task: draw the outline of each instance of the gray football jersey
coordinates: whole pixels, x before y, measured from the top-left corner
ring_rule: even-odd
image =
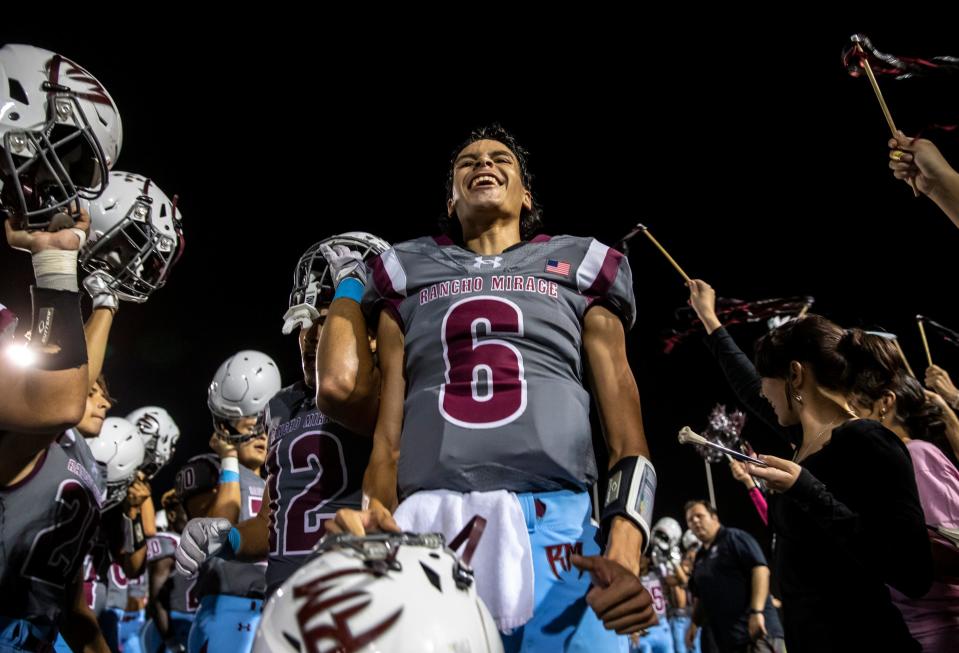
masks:
[[[98,618],[106,607],[109,568],[111,561],[108,544],[104,535],[104,526],[101,518],[101,523],[93,537],[90,552],[84,562],[86,571],[84,585],[88,597],[88,601]],[[108,520],[112,518],[112,513],[108,512],[101,514]]]
[[[99,503],[101,507],[106,497],[106,482],[107,476],[106,465],[96,460],[85,438],[75,429],[68,429],[58,439],[58,443],[68,456],[75,459],[88,473],[99,493],[100,498]]]
[[[148,576],[146,571],[137,578],[129,579],[128,590],[128,597],[134,599],[142,599],[146,597],[149,589]]]
[[[127,593],[127,579],[121,567],[115,563],[112,552],[116,547],[116,538],[122,538],[123,511],[120,506],[116,506],[102,513],[98,528],[92,539],[89,558],[93,571],[93,587],[88,589],[96,599],[94,610],[98,616],[106,608],[125,609]]]
[[[221,594],[246,597],[263,597],[265,590],[265,561],[261,563],[242,562],[213,557],[206,561],[200,571],[194,591],[195,597],[199,599],[208,594],[217,595]],[[258,514],[262,502],[265,482],[262,478],[245,467],[239,465],[241,498],[239,522],[245,521]]]
[[[105,607],[109,609],[113,609],[126,610],[129,588],[129,581],[120,565],[116,563],[110,563],[106,569],[102,581],[106,587],[106,600]]]
[[[147,563],[154,562],[161,559],[174,557],[180,538],[178,534],[174,532],[159,532],[156,536],[152,537],[147,540]]]
[[[94,564],[92,555],[88,554],[84,559],[83,567],[84,583],[84,592],[86,600],[88,606],[98,617],[105,607],[106,595],[105,587],[98,583],[96,566]]]
[[[332,518],[339,508],[360,508],[362,478],[371,452],[371,438],[357,435],[331,420],[316,408],[313,390],[300,381],[280,391],[269,402],[266,412],[270,448],[267,463],[271,515],[269,536],[270,548],[267,572],[267,591],[268,595],[299,568],[324,533],[323,521]]]
[[[190,594],[196,583],[196,579],[190,579],[179,574],[174,566],[158,598],[166,603],[169,610],[184,613],[194,613],[198,607],[198,600]],[[149,562],[174,557],[176,549],[179,544],[180,536],[174,532],[162,532],[148,540],[147,558]]]
[[[15,484],[0,488],[0,616],[26,619],[42,627],[48,627],[55,623],[66,602],[66,588],[78,575],[100,520],[99,491],[89,471],[55,442],[47,447],[30,475]]]
[[[629,329],[636,318],[630,266],[623,255],[591,238],[539,236],[495,256],[482,256],[458,246],[445,237],[419,239],[398,244],[371,261],[372,278],[362,304],[373,323],[381,310],[389,310],[405,333],[406,394],[398,478],[402,497],[422,489],[446,489],[464,492],[504,489],[516,492],[549,491],[565,488],[586,489],[597,477],[589,420],[589,396],[584,386],[582,330],[585,313],[594,305],[604,305],[618,314]]]
[[[169,590],[169,610],[184,613],[195,613],[199,607],[199,598],[193,593],[197,583],[197,579],[191,579],[180,574],[174,569],[169,578],[165,587]]]

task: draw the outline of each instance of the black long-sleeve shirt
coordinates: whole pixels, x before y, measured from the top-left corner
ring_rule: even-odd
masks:
[[[800,426],[785,427],[780,424],[772,407],[760,394],[761,386],[761,378],[751,360],[737,345],[725,328],[721,327],[705,337],[705,342],[720,366],[730,386],[739,400],[751,414],[768,426],[779,439],[752,443],[760,445],[760,450],[764,453],[784,454],[802,440],[802,431]]]
[[[920,651],[912,639],[898,610],[892,605],[886,584],[913,598],[924,595],[930,587],[933,575],[931,552],[910,457],[900,438],[876,421],[854,419],[834,429],[829,443],[802,463],[803,471],[789,492],[770,495],[770,523],[776,535],[772,569],[779,579],[787,646],[790,653],[845,651]]]

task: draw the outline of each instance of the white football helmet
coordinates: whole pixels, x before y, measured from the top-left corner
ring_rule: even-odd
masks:
[[[239,443],[247,440],[263,432],[264,426],[261,419],[253,432],[245,434],[238,433],[234,427],[235,420],[250,417],[262,417],[269,401],[282,387],[279,371],[273,359],[262,352],[251,350],[245,350],[233,355],[220,365],[209,387],[208,394],[208,406],[213,416],[215,430],[230,442]]]
[[[693,534],[691,530],[687,529],[684,533],[682,537],[681,543],[683,551],[687,551],[691,548],[701,546],[701,541]]]
[[[323,305],[331,302],[334,294],[334,286],[328,264],[320,250],[321,245],[344,245],[359,252],[365,261],[384,252],[390,248],[390,244],[377,236],[364,232],[347,232],[326,238],[310,246],[300,258],[294,272],[294,282],[289,301],[289,307],[284,319],[290,325],[289,319],[299,313],[312,314]],[[293,330],[285,325],[284,334]]]
[[[108,185],[108,173],[118,157],[122,143],[122,124],[116,104],[100,82],[79,65],[56,53],[29,45],[9,44],[0,49],[0,186],[0,205],[17,219],[24,228],[45,230],[54,214],[81,198],[92,199],[98,197]]]
[[[99,435],[87,441],[96,460],[107,467],[107,497],[103,509],[107,509],[117,505],[125,499],[128,487],[136,479],[136,473],[143,462],[145,451],[142,439],[135,425],[122,417],[107,417],[104,421]]]
[[[80,256],[80,266],[87,272],[105,271],[113,280],[110,286],[122,300],[142,303],[157,289],[164,285],[185,244],[182,231],[182,215],[177,209],[175,196],[172,201],[151,179],[131,173],[114,171],[109,174],[109,187],[96,199],[82,202],[91,217],[89,237]]]
[[[502,653],[502,641],[490,614],[476,592],[472,572],[445,544],[441,534],[426,534],[377,534],[364,537],[329,535],[319,543],[313,557],[275,592],[266,604],[254,642],[253,653],[328,653],[347,651],[358,653],[448,651],[478,653]]]
[[[652,529],[651,534],[652,543],[660,548],[667,550],[674,547],[678,547],[682,538],[683,532],[681,527],[677,520],[670,517],[663,517],[655,523]]]
[[[675,572],[675,568],[681,563],[682,556],[679,546],[682,536],[682,528],[676,520],[670,517],[663,517],[655,523],[651,531],[652,548],[650,546],[650,559],[662,579]]]
[[[146,406],[133,411],[125,418],[135,425],[143,440],[145,451],[144,461],[140,469],[148,478],[153,478],[156,474],[173,456],[176,444],[180,436],[180,430],[168,411],[160,407],[154,406]]]

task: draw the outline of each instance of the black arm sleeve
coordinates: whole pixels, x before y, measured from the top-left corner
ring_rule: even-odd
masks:
[[[725,328],[721,327],[705,337],[705,343],[718,363],[735,395],[751,414],[768,426],[779,438],[777,444],[790,445],[801,440],[801,431],[798,436],[794,428],[781,426],[772,407],[760,394],[761,388],[761,379],[751,360],[738,346]]]
[[[933,573],[931,549],[910,458],[905,448],[895,435],[874,421],[858,420],[844,426],[841,437],[834,436],[831,446],[840,460],[840,467],[848,476],[844,484],[844,496],[839,497],[805,468],[785,496],[794,501],[829,535],[835,545],[844,549],[847,555],[867,559],[864,563],[879,571],[884,582],[913,599],[923,596],[931,585]]]

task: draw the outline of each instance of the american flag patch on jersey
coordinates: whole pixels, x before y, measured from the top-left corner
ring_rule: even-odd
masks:
[[[552,259],[548,259],[546,263],[545,270],[546,273],[552,273],[564,276],[568,276],[570,272],[570,263],[566,261],[561,261]]]

